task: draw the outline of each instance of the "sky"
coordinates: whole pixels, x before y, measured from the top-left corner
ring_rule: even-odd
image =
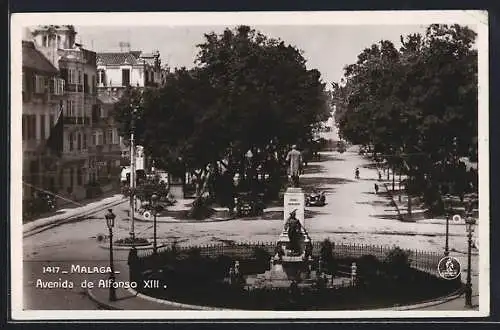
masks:
[[[358,54],[364,49],[381,40],[391,40],[398,48],[400,44],[400,36],[415,33],[425,33],[425,25],[392,25],[388,26],[378,25],[337,25],[323,26],[317,25],[303,26],[267,25],[269,26],[251,26],[269,37],[278,38],[304,51],[308,69],[317,69],[321,72],[323,81],[330,85],[331,82],[339,82],[343,75],[344,66],[356,62]],[[168,64],[171,68],[184,66],[188,68],[193,67],[197,51],[196,45],[204,42],[204,34],[213,31],[219,33],[229,26],[178,26],[172,27],[166,26],[106,27],[94,26],[75,26],[77,33],[77,41],[81,41],[85,48],[99,52],[112,51],[120,51],[119,42],[129,42],[131,50],[141,50],[148,53],[158,49],[160,53],[163,64]]]

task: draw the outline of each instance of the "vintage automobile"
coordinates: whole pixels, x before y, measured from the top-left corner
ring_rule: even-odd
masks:
[[[305,202],[306,206],[325,206],[326,202],[326,197],[324,192],[320,192],[314,191],[313,192],[307,193]]]
[[[262,196],[253,196],[248,193],[241,193],[235,198],[236,210],[238,217],[248,217],[262,215],[264,210],[264,205],[262,201]]]

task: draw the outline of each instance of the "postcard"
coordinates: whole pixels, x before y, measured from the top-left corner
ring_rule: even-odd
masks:
[[[12,319],[21,320],[153,319],[158,320],[327,319],[473,317],[489,316],[489,241],[488,12],[479,11],[362,11],[358,12],[62,13],[13,14],[11,22],[11,249]]]

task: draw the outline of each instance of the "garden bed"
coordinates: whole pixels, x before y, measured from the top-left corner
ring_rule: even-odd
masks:
[[[247,249],[246,254],[239,252],[235,254],[228,253],[216,255],[216,248],[205,251],[201,248],[187,249],[164,255],[147,263],[148,258],[143,258],[142,269],[150,269],[145,274],[169,285],[163,289],[148,289],[139,287],[138,291],[151,297],[187,304],[234,309],[259,310],[342,310],[387,308],[437,299],[455,292],[463,286],[459,278],[452,281],[442,279],[431,273],[410,267],[411,261],[402,254],[401,250],[391,250],[384,259],[373,255],[364,255],[357,257],[341,256],[331,257],[326,266],[327,272],[339,277],[345,276],[349,273],[352,262],[358,263],[358,275],[355,285],[343,286],[332,288],[320,288],[316,286],[302,288],[297,292],[292,293],[289,288],[252,288],[248,286],[234,286],[225,282],[229,268],[238,260],[240,266],[240,270],[244,277],[250,275],[261,274],[269,269],[269,249],[247,245],[240,245],[237,250]],[[312,264],[317,268],[320,253],[316,250]],[[154,276],[150,270],[154,268],[160,270]]]

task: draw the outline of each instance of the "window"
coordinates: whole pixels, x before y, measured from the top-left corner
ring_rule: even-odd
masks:
[[[65,82],[63,79],[59,78],[54,78],[53,81],[53,94],[56,95],[64,95],[64,88]]]
[[[57,37],[57,46],[60,50],[61,46],[61,37],[59,34]]]
[[[78,70],[78,84],[81,85],[82,83],[82,71]]]
[[[74,69],[69,69],[67,70],[68,76],[68,82],[71,84],[75,84],[76,82],[76,73]]]
[[[23,115],[23,123],[24,129],[23,127],[24,138],[27,140],[31,140],[36,139],[36,115]]]
[[[46,124],[46,116],[43,114],[41,114],[40,117],[40,122],[39,120],[40,128],[40,137],[42,140],[46,138],[45,134],[46,134],[45,126]]]
[[[80,133],[76,133],[77,137],[77,150],[79,150],[79,152],[82,148],[81,134]]]
[[[82,181],[83,177],[83,174],[81,168],[79,168],[81,167],[77,168],[77,185],[82,185],[83,179]]]
[[[97,145],[103,145],[103,135],[102,131],[98,131],[97,134]]]
[[[87,148],[87,134],[85,133],[83,133],[83,140],[82,138],[83,142],[83,150],[86,150]]]
[[[97,144],[97,132],[94,132],[92,135],[92,139],[91,144],[92,146],[96,146]]]
[[[35,75],[35,93],[40,94],[45,93],[46,89],[46,77],[38,75]]]
[[[112,129],[108,129],[107,132],[107,137],[106,139],[108,144],[114,144],[113,141],[113,131]]]
[[[72,168],[69,169],[70,186],[69,188],[68,186],[68,192],[70,192],[70,194],[73,190],[72,187],[73,189],[74,180],[73,175],[74,177],[74,169]]]
[[[122,69],[122,86],[130,86],[130,69]]]
[[[113,129],[112,130],[112,144],[118,144],[119,142],[117,129],[115,128]]]
[[[89,83],[88,79],[88,75],[86,74],[83,75],[84,79],[84,83],[83,81],[84,87],[84,93],[90,93],[90,89],[88,83]]]
[[[105,82],[105,71],[103,70],[98,70],[97,73],[97,84],[100,85],[106,85]]]
[[[69,151],[73,151],[73,143],[74,135],[73,133],[69,133]]]

